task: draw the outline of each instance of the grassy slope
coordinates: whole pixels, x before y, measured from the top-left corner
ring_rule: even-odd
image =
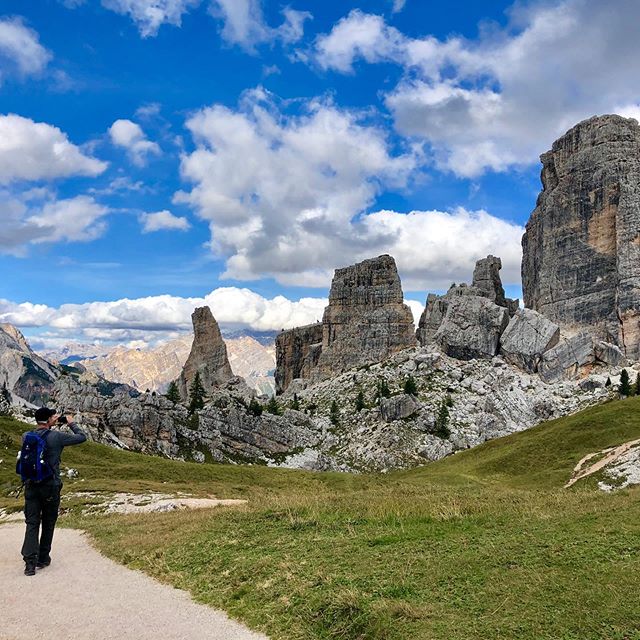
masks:
[[[605,495],[587,485],[567,491],[560,489],[577,460],[588,452],[640,436],[640,397],[609,404],[496,441],[417,470],[381,476],[353,476],[291,472],[254,467],[201,466],[127,454],[93,444],[65,451],[65,463],[78,468],[86,481],[74,487],[182,490],[250,499],[248,508],[140,516],[71,519],[71,523],[89,529],[106,554],[192,592],[198,600],[216,605],[275,638],[392,639],[473,638],[640,639],[640,489]],[[0,422],[0,432],[17,438],[19,428]],[[0,466],[0,485],[7,482],[6,463]]]

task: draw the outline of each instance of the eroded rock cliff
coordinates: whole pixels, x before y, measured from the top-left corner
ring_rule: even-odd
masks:
[[[218,325],[209,307],[199,307],[193,312],[192,317],[194,336],[192,347],[179,379],[178,384],[181,396],[185,401],[188,397],[190,385],[198,371],[206,394],[210,394],[214,389],[232,378],[233,374],[228,358],[226,345],[223,339]]]
[[[525,306],[538,311],[568,332],[588,331],[597,338],[620,346],[629,359],[640,359],[640,127],[636,120],[613,115],[589,118],[575,126],[553,144],[552,149],[541,156],[543,166],[541,177],[543,187],[523,238],[522,276]]]

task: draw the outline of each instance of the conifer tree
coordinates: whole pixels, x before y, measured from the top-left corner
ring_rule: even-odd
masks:
[[[434,434],[442,439],[446,439],[450,436],[451,432],[448,426],[449,413],[449,409],[446,398],[441,402],[435,424]]]
[[[611,381],[610,377],[607,377],[607,379],[605,383],[605,387],[611,387],[612,384]]]
[[[261,404],[254,398],[252,398],[249,404],[248,409],[249,412],[256,416],[260,416],[263,412],[263,408]]]
[[[340,413],[338,405],[335,399],[332,402],[330,409],[330,421],[334,426],[338,426],[340,421]]]
[[[636,396],[640,396],[640,373],[639,373],[636,378],[635,387],[634,391]]]
[[[270,399],[265,408],[266,411],[274,415],[281,415],[282,412],[279,404],[273,394]]]
[[[199,372],[196,373],[189,390],[190,395],[189,412],[191,414],[204,407],[205,391],[201,381]]]
[[[620,380],[619,392],[621,396],[626,397],[631,396],[631,388],[628,371],[624,368],[621,373]]]
[[[355,403],[355,408],[356,412],[358,412],[362,411],[365,407],[365,403],[364,394],[362,390],[363,389],[360,389],[357,395]]]
[[[403,390],[405,394],[417,396],[418,391],[417,385],[415,380],[412,376],[408,376],[405,381]]]
[[[291,409],[298,411],[300,410],[300,405],[297,393],[294,393],[293,401],[292,401],[291,405]]]
[[[175,381],[171,381],[167,390],[166,397],[175,404],[180,403],[181,399],[177,384]]]

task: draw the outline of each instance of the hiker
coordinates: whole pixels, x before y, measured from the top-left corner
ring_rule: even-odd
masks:
[[[18,462],[17,469],[23,478],[25,491],[25,515],[26,529],[22,553],[25,564],[24,574],[32,577],[36,572],[36,568],[42,569],[51,563],[50,552],[55,525],[58,515],[62,485],[60,477],[60,460],[63,447],[84,443],[87,438],[85,434],[73,421],[72,417],[58,416],[54,410],[44,407],[36,409],[35,416],[37,426],[35,430],[23,434],[23,443]],[[73,434],[51,430],[56,424],[69,426]]]

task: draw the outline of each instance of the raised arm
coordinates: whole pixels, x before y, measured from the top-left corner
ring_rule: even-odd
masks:
[[[71,434],[67,433],[59,432],[60,438],[60,442],[62,446],[70,446],[80,444],[87,440],[86,434],[82,431],[78,425],[71,421],[68,421],[67,425],[73,433]]]

